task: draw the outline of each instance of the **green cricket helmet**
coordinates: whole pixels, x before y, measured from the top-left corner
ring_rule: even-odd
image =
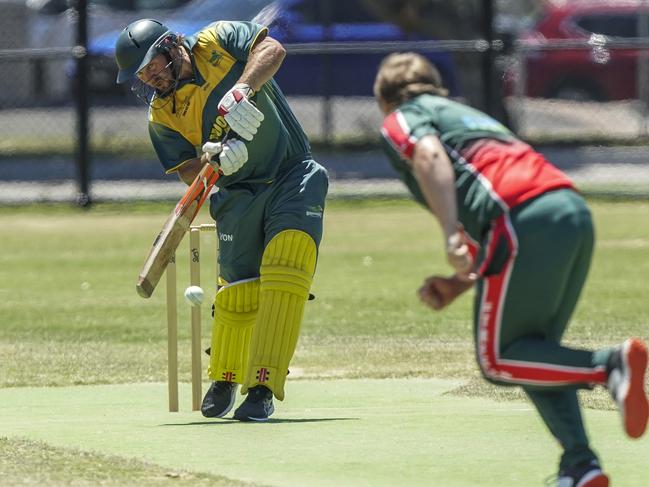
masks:
[[[120,33],[115,46],[115,57],[119,70],[116,82],[120,84],[130,80],[158,54],[164,54],[168,56],[171,48],[177,46],[178,38],[169,28],[157,20],[149,19],[142,19],[131,23]]]

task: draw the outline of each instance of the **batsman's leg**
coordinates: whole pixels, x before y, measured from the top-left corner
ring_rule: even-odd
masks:
[[[284,387],[289,363],[294,354],[299,334],[305,306],[315,271],[318,245],[322,236],[323,213],[328,183],[326,170],[313,160],[306,160],[279,176],[275,183],[265,211],[266,217],[264,221],[265,243],[261,258],[260,273],[261,279],[259,309],[251,344],[250,362],[242,390],[249,394],[234,414],[235,419],[246,421],[264,421],[274,412],[273,395],[282,401],[284,397]]]
[[[314,239],[306,233],[298,230],[286,230],[279,233],[268,243],[262,258],[260,285],[259,310],[253,333],[250,352],[250,361],[242,389],[242,393],[257,386],[263,386],[271,390],[278,399],[284,399],[284,386],[290,361],[295,350],[304,311],[316,266],[317,250]]]
[[[208,375],[214,381],[204,398],[201,410],[205,417],[221,417],[229,412],[234,403],[237,385],[243,383],[249,352],[249,347],[258,307],[259,295],[259,279],[255,278],[231,283],[223,287],[217,292],[214,304],[215,310]]]

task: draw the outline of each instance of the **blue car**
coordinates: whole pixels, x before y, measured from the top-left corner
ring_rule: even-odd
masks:
[[[361,0],[349,0],[330,2],[328,15],[323,10],[323,2],[316,0],[285,0],[277,17],[270,27],[272,36],[290,48],[290,44],[315,43],[335,43],[340,45],[367,42],[382,42],[431,40],[418,35],[404,32],[397,25],[379,21],[365,7]],[[294,54],[287,57],[275,78],[286,94],[296,95],[371,96],[374,78],[380,62],[388,53],[336,53],[327,54]],[[460,95],[453,59],[448,52],[424,53],[437,67],[452,96]]]
[[[271,35],[286,46],[289,54],[275,77],[286,95],[315,96],[372,96],[373,81],[380,61],[388,53],[346,53],[342,52],[305,54],[291,53],[292,46],[315,43],[334,43],[338,46],[346,44],[364,42],[417,41],[431,39],[404,32],[395,25],[377,20],[365,7],[362,0],[348,0],[332,2],[324,2],[317,0],[280,0],[272,2],[260,2],[266,5],[254,20],[269,26]],[[250,11],[237,13],[246,2],[241,1],[224,3],[220,0],[195,0],[184,7],[185,12],[179,12],[168,18],[157,18],[174,31],[189,34],[196,32],[207,25],[205,12],[217,12],[215,20],[240,19],[251,19]],[[107,92],[116,89],[114,85],[116,69],[113,59],[115,41],[120,31],[116,30],[93,39],[89,44],[94,81],[90,83],[95,92]],[[437,67],[452,97],[460,95],[455,65],[449,52],[437,51],[424,53]],[[323,10],[328,3],[329,13]]]

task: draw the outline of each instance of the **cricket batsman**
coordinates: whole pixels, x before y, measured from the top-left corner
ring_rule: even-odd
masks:
[[[479,111],[449,99],[438,72],[424,57],[413,53],[399,53],[385,57],[375,78],[374,93],[385,117],[382,127],[384,150],[414,197],[436,217],[443,232],[445,253],[454,273],[451,277],[433,276],[425,280],[418,294],[423,302],[435,310],[441,310],[470,288],[475,287],[474,333],[477,362],[485,379],[500,385],[517,385],[524,390],[563,449],[556,481],[558,487],[608,487],[609,480],[587,440],[576,391],[602,385],[608,389],[618,406],[627,436],[638,439],[646,431],[649,409],[645,387],[648,348],[640,339],[628,339],[618,347],[592,351],[566,347],[560,343],[587,277],[595,240],[591,212],[569,178],[498,122]]]
[[[210,198],[210,213],[216,221],[220,245],[218,289],[214,302],[214,318],[208,374],[213,382],[204,397],[201,410],[204,417],[224,417],[233,407],[238,386],[246,397],[234,413],[234,418],[243,421],[265,421],[274,411],[273,396],[282,401],[289,363],[295,351],[305,307],[314,274],[323,225],[323,213],[328,185],[327,172],[312,158],[308,140],[273,78],[286,55],[283,46],[270,36],[266,27],[250,22],[215,22],[190,37],[175,33],[157,20],[143,19],[129,24],[117,39],[115,56],[119,69],[117,83],[132,82],[134,92],[149,105],[148,124],[151,141],[166,173],[177,173],[182,181],[190,185],[205,163],[214,165],[221,173],[217,191]]]

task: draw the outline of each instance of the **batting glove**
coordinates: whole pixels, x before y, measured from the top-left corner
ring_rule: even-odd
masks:
[[[213,142],[207,142],[203,145],[202,149],[206,155],[206,159],[213,165],[217,165],[221,173],[226,176],[230,175],[238,171],[248,160],[248,152],[245,143],[236,139],[230,139],[223,143]]]
[[[254,93],[251,87],[247,84],[239,83],[227,92],[220,101],[218,105],[219,114],[222,115],[232,130],[236,132],[240,137],[248,141],[252,140],[264,116],[249,99]]]

